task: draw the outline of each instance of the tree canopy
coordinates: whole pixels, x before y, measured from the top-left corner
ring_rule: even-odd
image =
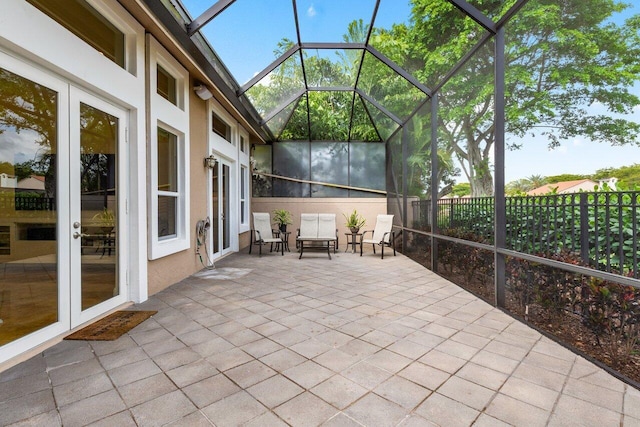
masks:
[[[563,140],[578,136],[613,145],[639,144],[640,124],[615,115],[629,113],[640,104],[640,98],[629,90],[640,78],[640,16],[634,16],[618,26],[609,19],[626,8],[625,4],[612,0],[531,0],[506,25],[506,132],[512,136],[510,148],[518,148],[522,137],[527,134],[544,137],[550,146],[556,146]],[[491,168],[495,131],[493,119],[494,62],[490,45],[485,47],[443,86],[440,92],[439,128],[446,137],[443,141],[460,162],[475,196],[493,194],[493,179]],[[415,73],[424,81],[438,83],[434,77],[442,75],[443,58],[463,51],[471,41],[477,40],[478,27],[458,18],[458,12],[454,6],[437,0],[413,0],[413,21],[409,27],[397,31],[406,35],[410,49],[405,62],[418,69]],[[590,108],[595,102],[607,109],[607,114],[599,114]],[[454,38],[444,30],[451,22],[456,23]]]

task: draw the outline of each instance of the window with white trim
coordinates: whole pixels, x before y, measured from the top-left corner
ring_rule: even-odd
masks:
[[[212,114],[212,129],[214,133],[220,136],[233,145],[236,145],[232,137],[232,127],[223,119],[217,114],[214,111]]]
[[[147,71],[151,143],[149,145],[150,154],[149,223],[149,259],[157,259],[189,248],[189,162],[189,134],[188,99],[189,77],[188,72],[152,37],[148,34],[147,45],[149,60],[149,67]]]

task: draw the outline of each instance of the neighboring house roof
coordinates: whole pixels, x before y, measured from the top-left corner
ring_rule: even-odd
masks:
[[[17,188],[22,189],[37,190],[41,190],[41,191],[45,190],[45,177],[36,175],[31,175],[30,177],[20,180],[17,184]]]
[[[582,179],[580,180],[566,181],[543,185],[527,192],[527,195],[541,195],[550,193],[554,191],[558,194],[578,192],[581,190],[592,190],[598,183],[589,179]]]

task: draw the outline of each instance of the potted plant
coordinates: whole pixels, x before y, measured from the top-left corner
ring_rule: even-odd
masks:
[[[345,226],[349,228],[352,233],[358,233],[361,228],[366,224],[366,219],[361,215],[356,212],[358,211],[354,209],[354,210],[349,216],[343,214],[346,220]]]
[[[279,230],[282,232],[286,232],[286,227],[288,224],[292,224],[292,220],[291,213],[284,209],[275,209],[273,212],[273,219],[276,224],[278,224]]]
[[[112,232],[115,225],[115,216],[114,212],[109,209],[104,208],[102,212],[95,214],[92,218],[96,225],[102,228],[103,232],[108,233]]]

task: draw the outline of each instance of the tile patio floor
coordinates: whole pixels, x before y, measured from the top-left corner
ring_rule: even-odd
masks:
[[[0,425],[203,426],[466,426],[640,426],[640,392],[405,257],[378,258],[369,253],[362,257],[349,252],[334,255],[331,261],[321,253],[311,253],[299,261],[296,253],[256,255],[235,254],[217,262],[217,270],[205,271],[176,284],[134,308],[159,310],[158,314],[114,342],[65,341],[23,363],[0,374]]]

